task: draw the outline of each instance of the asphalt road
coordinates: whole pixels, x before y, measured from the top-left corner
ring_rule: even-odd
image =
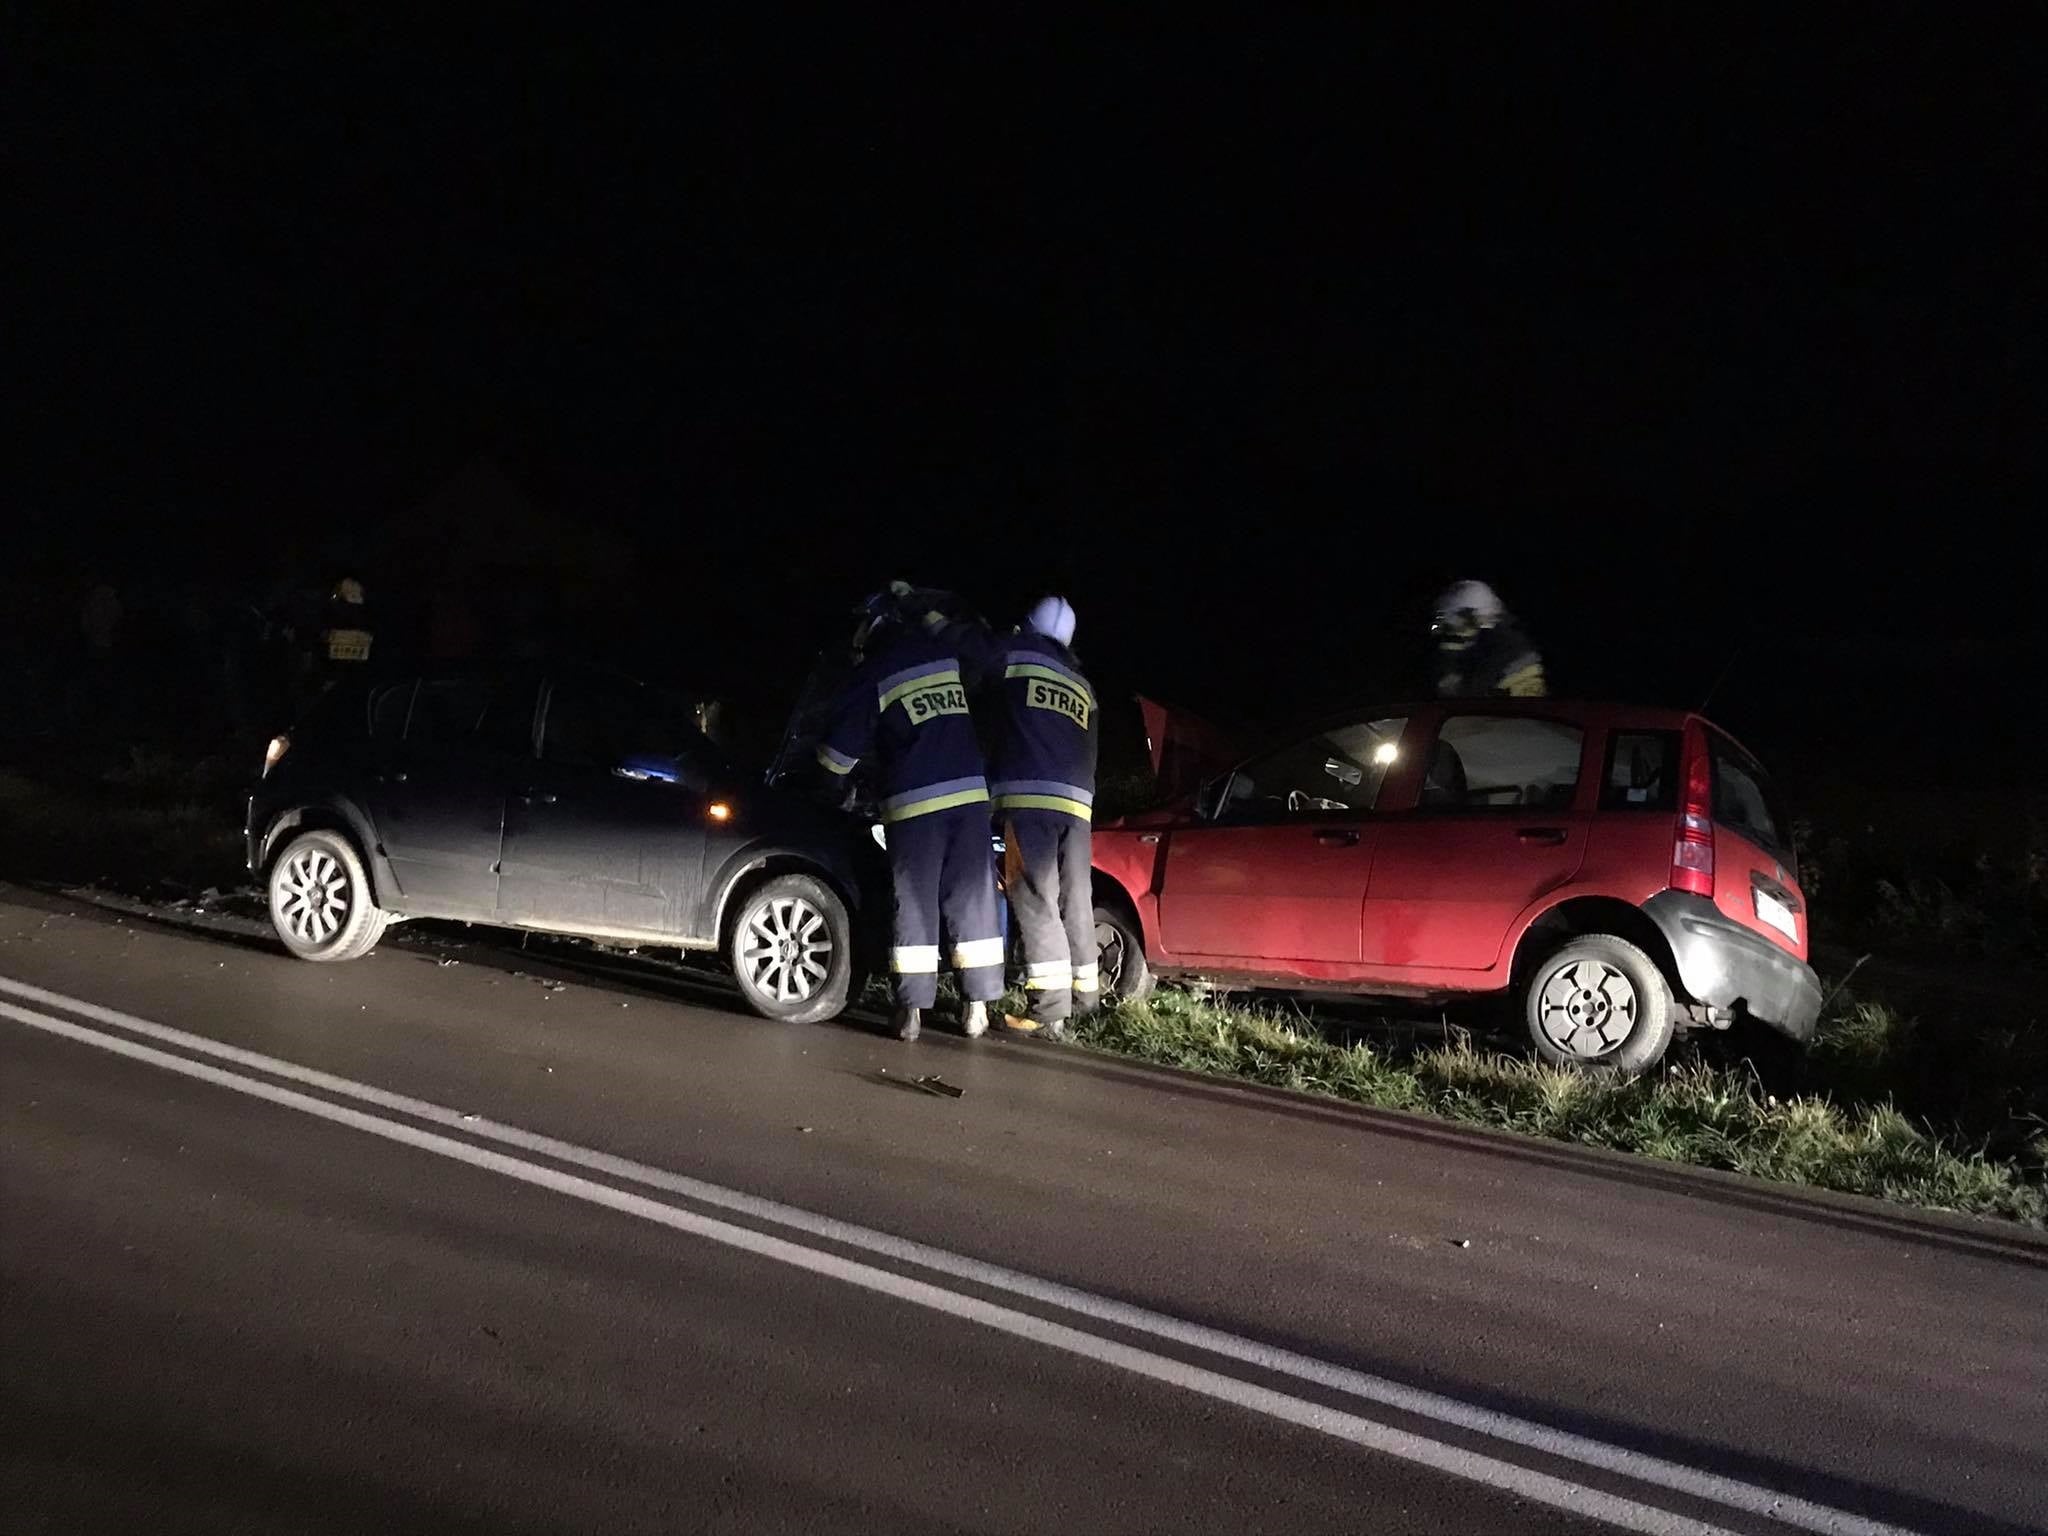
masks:
[[[235,933],[200,935],[0,886],[0,1522],[8,1531],[1600,1531],[1988,1532],[2048,1528],[2048,1244],[2028,1234],[1158,1074],[1065,1048],[928,1036],[907,1048],[855,1023],[788,1029],[746,1017],[717,981],[607,961],[546,963],[503,946],[388,946],[353,966],[309,966]],[[909,1085],[927,1073],[965,1090],[956,1100]]]

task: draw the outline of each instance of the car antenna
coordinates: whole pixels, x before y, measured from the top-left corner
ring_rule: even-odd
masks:
[[[1730,674],[1741,653],[1741,644],[1739,640],[1732,648],[1726,661],[1696,708],[1695,713],[1703,714],[1710,703]]]

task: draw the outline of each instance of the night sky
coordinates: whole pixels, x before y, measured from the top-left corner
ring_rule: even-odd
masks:
[[[1866,4],[1676,20],[1662,7],[1342,20],[1251,12],[1212,30],[1163,10],[1140,21],[991,7],[939,23],[794,17],[744,33],[630,37],[590,12],[583,33],[16,34],[8,99],[13,499],[28,545],[12,574],[53,590],[108,572],[183,570],[260,583],[287,542],[340,539],[401,517],[467,462],[487,454],[543,508],[625,539],[640,574],[619,592],[621,648],[659,644],[766,694],[791,687],[820,624],[891,574],[961,588],[1000,613],[1056,583],[1081,611],[1080,648],[1101,676],[1249,715],[1419,686],[1428,600],[1451,577],[1489,578],[1527,619],[1567,690],[1693,703],[1727,670],[1715,711],[1784,755],[1856,728],[1861,752],[1948,700],[2041,689],[2044,342],[2042,52],[2000,32],[1999,12]]]

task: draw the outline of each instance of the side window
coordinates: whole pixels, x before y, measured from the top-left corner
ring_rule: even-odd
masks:
[[[576,767],[615,769],[632,754],[636,719],[645,709],[644,688],[621,680],[580,678],[556,683],[551,689],[545,719],[541,756],[548,761]]]
[[[1249,763],[1233,776],[1220,814],[1238,820],[1282,819],[1307,816],[1356,815],[1371,811],[1390,768],[1398,759],[1405,717],[1384,717],[1329,729]]]
[[[1580,776],[1583,730],[1556,721],[1526,717],[1473,714],[1446,717],[1426,765],[1420,803],[1423,808],[1476,810],[1565,809],[1571,805]]]
[[[1603,811],[1636,809],[1673,813],[1678,806],[1680,737],[1675,731],[1616,731],[1610,737],[1599,806]]]
[[[430,679],[421,680],[415,693],[405,735],[406,745],[449,748],[470,747],[493,690],[489,680],[481,678]]]
[[[475,732],[478,747],[493,753],[530,759],[534,753],[534,716],[538,690],[536,682],[529,681],[503,684],[492,691]]]
[[[409,680],[381,685],[371,691],[368,703],[369,728],[372,739],[381,742],[396,742],[404,737],[417,680]]]

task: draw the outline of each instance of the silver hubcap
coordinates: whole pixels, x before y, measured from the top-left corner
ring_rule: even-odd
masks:
[[[742,977],[761,996],[780,1003],[799,1003],[812,998],[825,983],[830,969],[834,947],[830,927],[821,911],[806,898],[784,896],[755,907],[744,924],[739,952]]]
[[[281,921],[293,936],[308,944],[323,944],[332,940],[349,919],[350,903],[347,874],[336,859],[323,849],[313,848],[293,853],[279,870],[276,891],[276,910]]]
[[[1110,924],[1098,922],[1095,929],[1099,964],[1099,978],[1103,994],[1114,995],[1119,992],[1125,960],[1123,936]]]
[[[1546,979],[1538,998],[1539,1026],[1547,1039],[1563,1053],[1583,1059],[1596,1059],[1615,1051],[1633,1031],[1638,1019],[1639,1000],[1635,989],[1623,971],[1596,960],[1577,960],[1557,969]]]

